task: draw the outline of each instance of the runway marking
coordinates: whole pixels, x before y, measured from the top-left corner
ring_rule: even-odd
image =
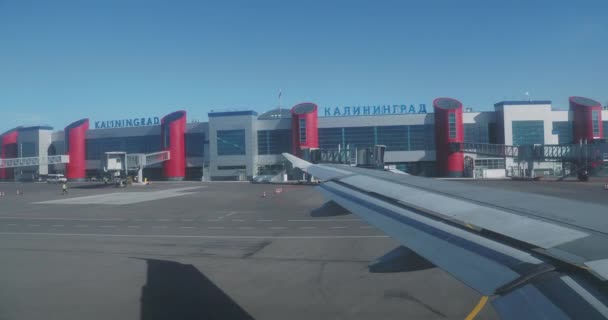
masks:
[[[218,220],[222,220],[223,219],[231,216],[237,214],[237,212],[230,212],[226,214],[217,218]]]
[[[185,229],[193,229],[196,227],[188,226],[180,226],[180,228]]]
[[[171,219],[156,219],[156,221],[161,221],[166,222],[167,221],[171,221]]]
[[[128,228],[140,228],[140,226],[128,226]]]
[[[9,220],[56,220],[77,221],[124,221],[124,219],[110,218],[74,218],[52,217],[0,217],[0,219]]]
[[[237,229],[248,230],[255,229],[255,227],[245,226],[244,227],[240,227]]]
[[[261,222],[271,222],[274,220],[268,219],[259,219],[256,221]]]
[[[230,221],[237,222],[243,222],[246,220],[234,219]]]
[[[211,222],[218,222],[221,220],[215,219],[209,219],[206,221]]]
[[[64,225],[52,225],[52,227],[64,227]]]
[[[75,227],[79,227],[84,228],[88,227],[88,225],[78,225]]]
[[[291,222],[334,222],[353,221],[363,221],[360,219],[291,219],[286,221]]]
[[[182,221],[187,222],[191,222],[195,220],[193,219],[182,219]]]
[[[38,227],[41,225],[35,224],[31,224],[27,226],[31,227]]]
[[[185,187],[154,191],[121,192],[109,193],[89,196],[85,196],[63,199],[51,200],[38,202],[34,202],[34,204],[62,204],[85,205],[95,204],[104,205],[126,205],[163,199],[188,195],[197,193],[196,189],[200,189],[204,186],[197,186],[195,187]]]
[[[102,228],[113,228],[116,226],[111,225],[113,226],[105,225],[99,226]]]
[[[17,226],[17,224],[7,224],[7,226]]]
[[[358,228],[362,229],[366,229],[373,228],[372,226],[361,226]]]
[[[385,235],[333,235],[301,236],[252,236],[230,235],[151,235],[129,234],[100,234],[88,233],[90,234],[82,233],[55,233],[33,232],[0,232],[0,235],[26,235],[30,236],[34,235],[43,236],[82,237],[112,237],[157,238],[189,238],[212,239],[366,239],[389,238]]]
[[[167,226],[152,226],[152,228],[162,229],[167,228]]]
[[[269,229],[285,229],[288,227],[277,226],[275,227],[269,227]]]
[[[345,229],[349,227],[343,226],[332,226],[331,229]]]
[[[206,228],[210,229],[223,229],[226,227],[217,227],[216,227],[211,226]]]
[[[474,308],[467,316],[465,319],[466,320],[474,320],[477,315],[484,307],[488,300],[488,296],[482,296],[480,300],[476,306]]]
[[[305,226],[303,227],[298,228],[300,229],[315,229],[318,227],[312,226]]]

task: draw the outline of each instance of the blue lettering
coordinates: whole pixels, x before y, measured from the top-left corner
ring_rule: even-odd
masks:
[[[95,124],[95,128],[98,129],[99,127],[99,121],[96,121]]]
[[[139,126],[140,124],[139,118],[135,118],[134,120],[133,118],[133,123],[135,126]]]
[[[369,107],[371,106],[364,106],[363,109],[363,114],[366,115],[370,115],[371,108]]]
[[[154,117],[154,125],[159,125],[160,123],[160,119],[158,117]]]
[[[393,105],[393,108],[392,113],[394,114],[398,113],[398,111],[399,105]]]
[[[105,122],[102,121],[100,124],[99,128],[103,129],[104,127],[105,129]]]
[[[361,109],[358,105],[357,107],[353,107],[353,115],[360,115],[361,113]]]
[[[383,108],[383,110],[382,114],[390,114],[391,112],[391,106],[389,105],[384,105]]]
[[[419,108],[418,113],[427,113],[426,109],[426,105],[424,104],[419,104]]]
[[[149,126],[152,125],[152,119],[150,118],[149,117],[146,124]]]
[[[133,125],[133,119],[127,119],[126,122],[126,126],[128,127],[132,127]]]
[[[349,107],[344,107],[344,111],[343,115],[345,116],[347,115],[351,115],[351,108]]]
[[[407,113],[407,105],[400,105],[400,113],[404,114]]]
[[[324,116],[331,116],[331,108],[327,107],[325,107],[324,110]]]
[[[381,106],[374,106],[373,109],[373,113],[374,115],[381,114]]]
[[[413,105],[410,105],[408,112],[409,113],[415,113],[415,109]]]
[[[145,118],[141,118],[140,125],[144,126],[145,124]]]
[[[340,115],[340,111],[339,107],[335,107],[334,111],[333,116],[340,116],[341,114]]]

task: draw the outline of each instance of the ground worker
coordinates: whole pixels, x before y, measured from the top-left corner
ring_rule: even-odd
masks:
[[[67,187],[67,183],[64,182],[62,185],[62,195],[66,195],[68,192]]]

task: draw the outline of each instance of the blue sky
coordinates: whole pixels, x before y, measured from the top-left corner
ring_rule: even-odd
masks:
[[[608,96],[608,1],[493,1],[489,0],[469,1],[252,1],[56,0],[52,1],[0,0],[0,132],[18,125],[49,124],[59,130],[78,118],[89,117],[92,121],[163,115],[178,109],[188,110],[189,118],[204,121],[209,110],[252,109],[262,112],[278,105],[277,94],[282,89],[284,107],[290,107],[299,102],[312,101],[323,107],[362,105],[431,103],[434,98],[442,96],[454,97],[477,110],[490,110],[496,101],[522,99],[527,90],[532,99],[552,100],[555,107],[566,108],[568,96],[581,94],[607,104]]]

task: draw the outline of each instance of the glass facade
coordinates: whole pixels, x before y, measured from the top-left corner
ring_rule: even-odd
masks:
[[[19,144],[19,157],[37,157],[38,155],[38,148],[36,143],[30,142],[25,142],[27,143],[23,143]]]
[[[604,138],[608,138],[608,121],[603,121],[603,132]]]
[[[118,137],[94,139],[86,139],[86,160],[100,160],[104,157],[105,152],[120,151],[124,151],[128,153],[151,153],[161,151],[160,139],[160,135],[152,135],[148,136]]]
[[[299,139],[300,143],[306,143],[307,139],[306,138],[306,120],[304,119],[299,119]]]
[[[456,118],[456,114],[452,112],[451,111],[448,115],[449,129],[449,138],[451,139],[455,139],[457,135]]]
[[[552,130],[553,134],[557,134],[558,136],[558,143],[561,144],[571,144],[573,139],[572,132],[573,128],[572,127],[572,123],[568,121],[557,121],[553,122],[553,128]]]
[[[600,119],[599,121],[600,114],[600,110],[592,110],[592,121],[593,135],[594,137],[598,137],[600,134]]]
[[[217,154],[221,156],[224,155],[246,155],[245,129],[239,129],[237,130],[217,130]]]
[[[488,125],[484,123],[467,123],[463,124],[464,130],[464,142],[475,143],[490,143],[490,138]]]
[[[513,145],[543,144],[544,144],[544,122],[541,120],[533,120],[529,121],[512,121],[512,131]]]
[[[291,130],[287,129],[283,129],[279,130],[261,130],[257,132],[258,154],[261,155],[280,154],[284,152],[291,152]]]
[[[475,162],[475,166],[476,168],[495,169],[505,169],[505,159],[476,159]]]
[[[204,133],[200,132],[201,133],[185,133],[185,151],[187,157],[204,157],[204,151],[205,137]]]
[[[401,151],[432,150],[435,148],[434,125],[414,125],[408,126],[405,125],[401,126],[354,127],[336,128],[319,128],[319,140],[320,148],[325,149],[337,149],[339,144],[342,148],[348,145],[352,145],[356,148],[360,148],[371,147],[375,145],[387,145],[387,151]]]

